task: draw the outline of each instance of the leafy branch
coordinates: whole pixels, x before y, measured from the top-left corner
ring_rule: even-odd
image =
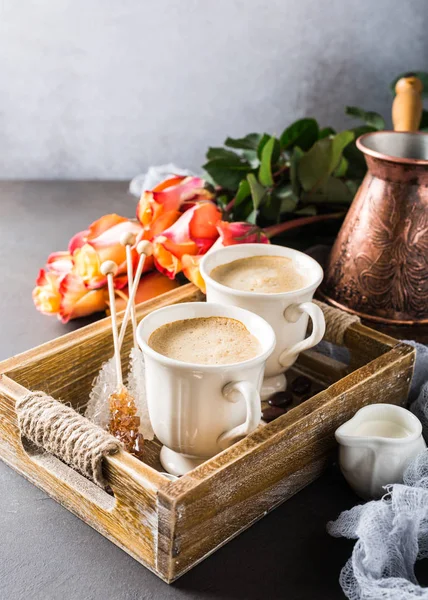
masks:
[[[366,172],[366,164],[362,154],[355,145],[355,140],[364,133],[385,129],[385,121],[378,113],[355,107],[346,107],[346,114],[361,121],[359,125],[337,133],[332,127],[321,128],[315,118],[302,118],[288,126],[279,137],[265,133],[251,133],[241,138],[226,138],[223,147],[210,147],[206,155],[207,161],[203,166],[209,182],[214,186],[219,204],[223,206],[225,218],[234,221],[246,221],[279,233],[300,225],[324,221],[324,218],[309,219],[316,216],[337,218],[345,214]],[[428,128],[428,112],[424,111],[420,129]],[[428,73],[414,73],[425,82],[428,95]],[[279,225],[292,220],[293,224],[286,227]],[[390,86],[403,76],[399,75]]]

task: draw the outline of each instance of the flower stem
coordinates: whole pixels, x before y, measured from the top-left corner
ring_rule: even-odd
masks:
[[[332,219],[338,219],[343,217],[346,213],[344,212],[337,212],[339,213],[334,213],[304,217],[288,221],[274,225],[268,227],[264,229],[264,233],[266,234],[269,239],[286,231],[291,230],[298,227]]]
[[[235,201],[235,197],[226,205],[225,209],[224,209],[227,214],[233,209]]]

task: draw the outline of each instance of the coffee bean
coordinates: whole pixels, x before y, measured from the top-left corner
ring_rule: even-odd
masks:
[[[282,391],[276,393],[268,399],[268,405],[277,407],[284,408],[288,407],[293,401],[293,397],[290,391]]]
[[[292,382],[291,386],[291,390],[298,395],[302,395],[305,394],[310,391],[311,385],[311,380],[305,376],[299,376]]]
[[[269,422],[274,420],[287,412],[285,409],[275,406],[269,406],[262,411],[262,416],[263,420]]]

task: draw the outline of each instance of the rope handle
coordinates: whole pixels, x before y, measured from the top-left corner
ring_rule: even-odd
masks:
[[[323,311],[326,327],[325,334],[323,340],[340,346],[344,345],[345,334],[350,326],[356,323],[360,323],[360,319],[358,316],[347,313],[339,309],[335,308],[317,300],[312,301]]]
[[[102,488],[106,488],[107,484],[102,471],[103,460],[105,456],[115,454],[122,448],[122,444],[114,437],[78,413],[72,408],[40,391],[35,391],[29,393],[16,401],[16,408],[21,434],[39,447],[52,454],[89,479]]]

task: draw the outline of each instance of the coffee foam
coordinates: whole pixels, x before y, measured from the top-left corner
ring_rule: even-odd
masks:
[[[306,287],[309,284],[307,278],[294,267],[292,259],[280,256],[262,255],[264,256],[251,256],[235,260],[231,262],[218,266],[211,271],[210,276],[217,282],[234,289],[243,291],[263,293],[278,293],[296,290]]]
[[[259,342],[240,321],[231,318],[215,316],[211,317],[186,319],[165,324],[154,331],[149,337],[148,344],[155,351],[170,358],[185,362],[206,365],[216,365],[238,363],[252,358],[261,353],[261,346]]]

